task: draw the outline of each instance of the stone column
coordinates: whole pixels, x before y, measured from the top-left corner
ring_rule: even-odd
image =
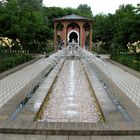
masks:
[[[90,24],[90,30],[89,37],[90,47],[90,51],[92,51],[92,24]]]
[[[83,23],[81,23],[79,24],[80,28],[80,47],[82,47],[82,38],[83,40],[82,35],[83,31],[82,33],[83,29]]]
[[[56,25],[58,24],[54,23],[54,47],[56,52],[57,50],[57,30]]]
[[[67,47],[67,23],[64,23],[64,47]]]

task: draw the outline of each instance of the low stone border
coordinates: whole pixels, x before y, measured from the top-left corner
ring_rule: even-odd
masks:
[[[21,121],[17,122],[13,121],[13,122],[8,121],[6,122],[0,123],[1,125],[0,129],[0,133],[11,134],[26,134],[45,135],[81,135],[85,136],[94,135],[117,135],[140,135],[140,127],[138,124],[132,123],[119,122],[109,123],[98,123],[96,124],[92,123],[88,123],[80,122],[82,123],[66,122],[47,122],[49,123],[41,122],[25,122]]]

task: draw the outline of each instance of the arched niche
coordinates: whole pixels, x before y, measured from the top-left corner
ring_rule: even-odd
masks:
[[[60,21],[56,26],[57,31],[62,31],[64,26]]]
[[[90,31],[90,25],[87,21],[83,26],[84,30],[86,31]]]
[[[77,29],[75,28],[80,29],[80,27],[77,23],[73,22],[71,22],[71,23],[67,25],[67,30],[68,28]]]

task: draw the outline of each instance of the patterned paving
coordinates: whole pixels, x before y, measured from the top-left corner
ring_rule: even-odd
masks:
[[[64,52],[62,51],[63,52],[58,52],[50,57],[48,58],[43,58],[32,64],[6,77],[1,80],[0,81],[0,107],[1,107],[10,99],[15,95],[20,92],[20,90],[26,86],[27,86],[25,90],[26,90],[25,93],[26,95],[34,86],[36,84],[41,80],[46,71],[46,69],[51,68],[56,64],[59,59],[60,56],[63,55]],[[30,86],[27,85],[30,83]]]
[[[0,134],[0,140],[20,140],[18,139],[25,140],[127,140],[125,139],[130,140],[139,140],[140,138],[140,136],[55,136],[49,135],[51,136],[37,135],[17,135],[7,134],[9,135]]]
[[[104,61],[103,61],[90,53],[86,51],[83,51],[84,55],[87,55],[90,62],[91,64],[93,61],[94,66],[95,65],[106,75],[123,91],[139,108],[140,106],[140,79],[123,70],[116,66],[110,63],[108,63]]]

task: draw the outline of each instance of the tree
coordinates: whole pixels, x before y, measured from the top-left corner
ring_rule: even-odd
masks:
[[[137,24],[138,22],[136,18],[136,13],[134,11],[135,9],[136,8],[131,5],[122,5],[122,7],[121,5],[117,11],[116,10],[115,19],[115,29],[114,38],[114,42],[120,44],[122,46],[126,46],[128,42],[133,41],[137,38],[138,39],[136,36],[137,28],[139,31],[139,27],[138,29]]]
[[[140,14],[139,5],[138,5],[135,7],[129,4],[127,5],[121,5],[118,10],[117,9],[115,14],[109,14],[107,15],[101,14],[94,16],[94,21],[93,30],[94,34],[93,35],[93,40],[95,41],[97,40],[101,41],[106,42],[105,49],[108,50],[116,48],[119,49],[127,49],[127,46],[128,42],[135,42],[139,40],[140,36]]]
[[[112,49],[109,47],[111,47],[112,39],[113,39],[114,27],[114,15],[110,14],[106,15],[102,14],[97,14],[99,15],[94,16],[94,20],[93,31],[94,32],[93,35],[93,41],[96,42],[101,41],[105,42],[105,44],[101,46],[104,47],[104,49],[108,50]]]
[[[77,7],[78,13],[79,15],[89,18],[89,19],[93,19],[93,15],[91,9],[91,7],[86,4],[81,4]]]
[[[35,42],[38,42],[40,38],[37,38],[39,33],[40,35],[42,34],[44,35],[48,29],[46,25],[47,25],[47,20],[46,20],[42,6],[42,1],[40,0],[8,0],[6,4],[3,6],[2,7],[0,19],[0,26],[1,24],[0,32],[1,36],[6,36],[16,41],[16,39],[20,40],[21,44],[25,50],[26,49],[27,49],[31,51],[37,47],[38,44]],[[31,50],[31,46],[34,46],[34,48],[32,49]],[[44,41],[46,41],[46,37],[42,39],[44,39]]]

